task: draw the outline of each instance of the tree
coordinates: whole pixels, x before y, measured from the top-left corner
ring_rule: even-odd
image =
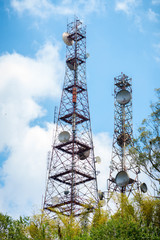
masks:
[[[145,118],[142,123],[140,128],[138,129],[139,133],[139,135],[137,139],[135,139],[134,148],[131,149],[131,152],[135,154],[138,153],[137,163],[140,165],[141,169],[142,170],[154,180],[158,181],[160,184],[160,87],[159,89],[155,89],[155,92],[157,97],[157,101],[154,103],[150,105],[151,111],[151,113],[146,120]]]
[[[144,226],[144,225],[148,226],[150,225],[154,225],[155,228],[159,228],[160,224],[160,200],[158,197],[157,199],[151,196],[145,196],[142,194],[137,193],[134,197],[133,204],[135,212],[136,215],[139,222]]]
[[[10,216],[6,215],[4,215],[0,213],[0,239],[17,240],[24,240],[28,239],[26,235],[26,227],[29,223],[29,218],[22,218],[21,216],[19,220],[13,220]]]
[[[93,214],[94,212],[93,218],[88,221],[88,214],[84,208],[84,216],[82,216],[78,219],[71,216],[67,217],[57,213],[57,217],[54,219],[49,216],[42,211],[40,213],[28,218],[21,218],[18,220],[14,220],[10,217],[6,215],[0,214],[0,239],[9,240],[28,240],[26,239],[35,240],[104,240],[102,239],[109,240],[142,240],[146,239],[151,240],[159,240],[160,232],[160,199],[156,199],[152,197],[146,197],[138,192],[132,200],[128,199],[125,194],[118,194],[115,200],[117,204],[117,210],[113,215],[109,216],[107,212],[99,205],[97,209],[94,209]]]
[[[26,228],[27,234],[29,237],[29,239],[38,240],[45,240],[56,239],[58,235],[58,231],[57,222],[42,211],[41,212],[40,214],[33,215],[30,219],[30,221],[28,227]]]

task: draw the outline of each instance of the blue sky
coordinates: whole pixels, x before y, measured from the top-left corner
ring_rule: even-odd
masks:
[[[42,196],[44,192],[47,152],[51,147],[54,127],[53,122],[54,107],[59,106],[65,68],[65,56],[66,52],[65,45],[62,40],[62,34],[66,29],[67,20],[72,20],[75,13],[87,26],[87,51],[90,55],[87,62],[87,79],[92,128],[96,155],[101,155],[102,163],[98,168],[102,171],[99,177],[99,187],[105,191],[106,186],[101,182],[108,178],[109,171],[108,167],[111,156],[111,147],[114,123],[114,100],[113,96],[114,78],[122,72],[133,79],[133,123],[135,136],[140,123],[150,113],[149,104],[155,100],[154,89],[159,87],[160,65],[160,0],[75,0],[61,0],[57,1],[49,0],[0,0],[0,27],[1,31],[0,44],[0,134],[0,211],[10,214],[15,217],[31,214],[34,209],[41,207]]]

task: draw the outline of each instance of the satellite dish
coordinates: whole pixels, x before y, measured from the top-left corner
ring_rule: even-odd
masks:
[[[104,191],[103,193],[100,189],[98,192],[99,199],[102,200],[103,200],[104,196]]]
[[[64,192],[65,195],[68,195],[69,193],[69,191],[67,187]]]
[[[119,135],[118,134],[117,141],[117,142],[120,147],[122,147],[124,142],[125,142],[125,145],[127,145],[131,142],[131,138],[129,134],[127,133],[123,133]]]
[[[70,61],[73,59],[68,58],[70,59],[67,59],[66,63],[70,70],[76,70],[77,68],[77,63],[74,61]]]
[[[116,99],[119,104],[124,105],[128,103],[131,99],[131,95],[129,91],[125,90],[122,90],[118,92],[116,96]]]
[[[100,207],[104,207],[106,204],[106,202],[104,198],[103,200],[101,200],[99,201],[100,205]]]
[[[69,142],[70,136],[69,132],[65,131],[64,131],[60,133],[58,137],[60,142],[62,143],[66,143],[68,140]]]
[[[90,54],[88,53],[85,54],[85,59],[89,58],[90,56]]]
[[[69,46],[73,45],[73,41],[74,42],[70,37],[70,34],[66,32],[65,31],[62,35],[63,40],[65,44]]]
[[[59,197],[56,196],[52,198],[52,204],[55,205],[59,203]]]
[[[117,185],[117,186],[121,187],[125,187],[129,182],[129,178],[127,173],[124,171],[120,171],[116,176],[115,180]]]
[[[99,164],[101,163],[101,159],[98,155],[96,158],[95,156],[95,162]]]
[[[141,191],[144,193],[148,192],[147,191],[147,185],[144,183],[143,182],[140,186]]]
[[[90,154],[90,150],[89,150],[82,152],[78,153],[78,155],[80,160],[84,160],[89,157]]]

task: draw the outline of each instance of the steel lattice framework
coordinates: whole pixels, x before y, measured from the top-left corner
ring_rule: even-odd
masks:
[[[59,212],[68,216],[72,215],[74,216],[78,216],[84,211],[84,207],[86,207],[87,211],[92,211],[98,201],[95,161],[93,147],[88,99],[86,79],[86,27],[76,17],[73,22],[67,24],[67,31],[69,44],[66,48],[66,66],[64,83],[55,135],[48,172],[47,183],[44,201],[44,209],[49,211],[51,213]],[[69,135],[67,141],[60,141],[60,134],[64,135],[67,131]]]
[[[108,181],[108,198],[110,199],[112,193],[116,191],[121,193],[125,193],[129,195],[131,191],[139,189],[139,182],[138,180],[139,168],[136,164],[135,159],[129,154],[128,147],[133,146],[133,138],[132,115],[132,79],[125,75],[126,74],[120,73],[122,74],[114,79],[114,132],[113,136],[112,155],[110,167],[110,173]]]

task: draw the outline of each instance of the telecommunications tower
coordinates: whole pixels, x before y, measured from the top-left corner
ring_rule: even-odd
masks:
[[[147,187],[145,183],[140,184],[138,179],[138,175],[140,172],[140,168],[136,163],[136,159],[130,155],[128,146],[133,146],[133,138],[132,115],[132,79],[125,75],[122,72],[120,76],[114,78],[114,129],[112,151],[112,156],[110,166],[110,173],[108,181],[108,199],[110,199],[111,195],[115,192],[123,193],[129,196],[131,192],[137,190],[141,189],[142,193],[147,191]]]
[[[63,33],[63,40],[66,45],[66,66],[64,83],[56,128],[55,136],[48,168],[48,173],[46,189],[44,201],[44,209],[49,213],[53,214],[57,212],[69,216],[79,216],[85,209],[89,212],[93,211],[98,201],[97,185],[95,164],[96,160],[94,153],[91,129],[89,106],[86,79],[86,60],[88,56],[86,53],[86,28],[81,21],[75,18],[74,21],[67,24],[67,32]]]

